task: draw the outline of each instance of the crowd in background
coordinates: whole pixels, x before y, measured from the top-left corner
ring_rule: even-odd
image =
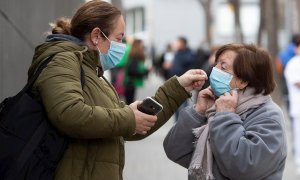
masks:
[[[210,49],[205,49],[200,47],[196,50],[190,49],[187,37],[181,36],[177,37],[174,41],[168,43],[163,53],[152,59],[153,67],[146,67],[145,62],[147,57],[145,44],[142,39],[134,38],[129,36],[123,40],[127,45],[125,54],[122,60],[117,67],[111,70],[111,81],[121,99],[122,99],[128,104],[134,102],[136,94],[136,89],[144,86],[144,80],[150,72],[155,72],[165,80],[166,80],[175,75],[180,76],[190,69],[202,69],[209,75],[214,65],[214,52],[218,49],[217,46]],[[178,110],[175,114],[175,120],[178,116],[178,112],[189,104],[187,100]],[[208,80],[203,87],[203,89],[209,86]],[[192,94],[197,94],[198,91]]]
[[[111,70],[111,81],[117,92],[120,97],[126,101],[126,103],[130,103],[134,101],[135,97],[136,88],[143,87],[143,82],[144,80],[150,72],[155,72],[159,75],[165,80],[175,75],[178,76],[182,75],[185,72],[190,69],[194,69],[199,68],[205,70],[208,74],[211,70],[214,63],[213,52],[218,48],[214,47],[210,50],[204,50],[202,47],[196,50],[192,50],[189,46],[187,38],[183,36],[179,37],[172,42],[168,43],[165,50],[162,54],[157,56],[152,59],[153,66],[148,68],[145,64],[146,58],[147,58],[145,45],[142,39],[134,38],[129,36],[123,40],[127,45],[125,54],[122,60],[117,67]],[[209,85],[207,83],[203,88],[207,87]]]
[[[130,37],[124,40],[126,44],[126,50],[124,55],[121,61],[116,68],[111,71],[111,78],[112,84],[115,88],[119,96],[128,104],[129,104],[135,101],[136,88],[144,86],[144,79],[154,68],[146,68],[145,63],[146,58],[145,51],[144,42],[140,39],[135,39]]]

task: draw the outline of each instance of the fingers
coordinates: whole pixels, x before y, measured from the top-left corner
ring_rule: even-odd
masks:
[[[237,108],[238,94],[236,90],[233,90],[229,92],[226,92],[222,95],[216,100],[216,106],[217,112],[235,112],[236,106]]]
[[[203,70],[193,70],[197,72],[189,76],[191,82],[193,83],[191,84],[193,89],[195,89],[200,90],[203,86],[205,82],[208,78],[206,74]]]
[[[207,79],[207,75],[206,72],[200,69],[192,69],[188,71],[187,70],[186,75],[190,76],[190,79],[193,81],[205,80]]]
[[[187,72],[190,72],[191,74],[195,74],[206,75],[206,72],[204,70],[200,69],[192,69]]]
[[[215,100],[216,98],[216,97],[213,92],[212,89],[208,88],[206,91],[206,95],[210,97],[210,98]]]
[[[238,96],[237,90],[234,89],[229,92],[226,92],[221,96],[225,97],[223,96],[227,97],[230,97],[237,98]]]
[[[156,118],[155,122],[152,122],[148,121],[144,124],[148,127],[153,127],[155,124],[157,119]]]
[[[135,110],[137,110],[137,106],[143,102],[141,101],[136,101],[132,103],[128,106],[134,111]]]
[[[150,115],[143,113],[139,111],[137,111],[136,114],[136,128],[135,132],[138,134],[144,135],[147,134],[148,131],[151,130],[151,129],[155,124],[157,120],[157,116]]]
[[[192,77],[190,77],[192,81],[204,81],[208,79],[207,74],[206,76],[206,72],[205,74],[194,74],[190,76]]]
[[[208,88],[204,89],[199,93],[201,93],[201,97],[202,96],[208,97],[212,99],[216,99],[215,95],[214,95],[212,90],[209,86]]]
[[[134,135],[135,134],[139,134],[143,135],[147,134],[147,133],[155,124],[157,120],[157,116],[153,116],[153,115],[146,114],[142,112],[137,109],[137,106],[143,102],[141,101],[136,101],[131,104],[128,106],[132,109],[135,116],[136,123],[136,127]]]

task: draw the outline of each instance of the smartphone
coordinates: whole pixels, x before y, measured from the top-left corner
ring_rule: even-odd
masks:
[[[162,112],[163,106],[152,98],[150,97],[148,97],[144,99],[142,103],[137,106],[138,110],[147,114],[153,115],[157,115],[161,110]]]

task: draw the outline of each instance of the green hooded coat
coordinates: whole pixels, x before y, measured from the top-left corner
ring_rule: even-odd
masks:
[[[97,51],[88,50],[86,46],[77,44],[69,41],[57,41],[46,42],[36,48],[31,67],[28,72],[30,78],[40,63],[47,57],[53,54],[56,54],[51,61],[39,76],[33,87],[33,91],[37,99],[40,99],[43,103],[51,123],[61,132],[70,137],[70,142],[68,147],[56,170],[55,175],[55,180],[122,180],[122,173],[124,165],[124,140],[137,140],[142,139],[153,133],[167,121],[183,101],[185,101],[190,95],[179,83],[175,77],[165,82],[157,91],[154,97],[157,101],[163,105],[163,111],[159,113],[157,122],[145,136],[139,135],[133,135],[135,131],[135,117],[131,108],[120,101],[119,97],[110,83],[106,81],[101,70],[97,73],[97,64],[99,56]],[[82,66],[85,74],[85,84],[82,90],[80,79],[80,66]]]

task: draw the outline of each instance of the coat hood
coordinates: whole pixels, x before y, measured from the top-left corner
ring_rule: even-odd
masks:
[[[44,43],[40,45],[35,48],[35,52],[32,61],[32,63],[28,71],[28,78],[30,78],[34,73],[36,69],[42,62],[44,60],[48,57],[54,54],[58,54],[59,53],[68,51],[70,52],[79,53],[79,55],[82,61],[82,53],[89,51],[87,46],[84,42],[77,38],[69,35],[59,34],[52,34],[48,36],[47,37]],[[97,55],[97,52],[91,51],[92,55]]]

